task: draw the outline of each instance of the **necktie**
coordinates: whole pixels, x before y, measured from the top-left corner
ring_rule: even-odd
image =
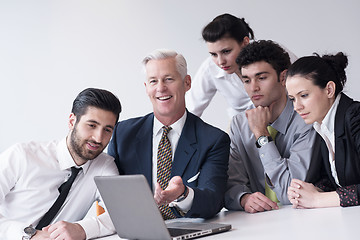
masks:
[[[72,171],[70,178],[65,182],[58,188],[60,193],[60,194],[54,203],[45,215],[41,219],[36,227],[36,229],[41,230],[43,227],[48,226],[53,219],[56,215],[63,204],[76,177],[81,168],[71,167],[71,173]]]
[[[157,158],[157,180],[160,185],[162,189],[165,189],[168,185],[170,179],[172,164],[172,155],[171,144],[167,135],[168,133],[171,129],[171,127],[164,126],[162,136],[160,142],[159,142]],[[177,217],[172,213],[172,212],[168,205],[160,205],[159,208],[164,219],[172,219]]]
[[[275,202],[279,202],[279,200],[277,198],[276,194],[268,185],[266,179],[265,181],[265,195],[271,200]],[[268,131],[273,140],[275,141],[276,136],[278,132],[276,129],[269,125],[267,128]],[[267,174],[266,177],[267,178],[268,178]]]

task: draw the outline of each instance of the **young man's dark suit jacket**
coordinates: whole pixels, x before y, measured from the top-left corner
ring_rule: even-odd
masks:
[[[210,218],[219,212],[222,208],[224,204],[224,195],[228,178],[227,174],[230,143],[230,139],[226,133],[202,121],[199,117],[187,112],[187,118],[175,152],[172,168],[171,177],[176,176],[180,176],[184,184],[190,187],[194,190],[194,197],[192,207],[184,217],[193,217]],[[150,186],[152,186],[152,154],[153,128],[154,114],[152,113],[143,117],[131,119],[119,122],[115,128],[113,136],[108,148],[108,153],[114,157],[120,174],[143,174],[146,178]],[[173,212],[180,218],[179,212],[174,208],[172,208]]]

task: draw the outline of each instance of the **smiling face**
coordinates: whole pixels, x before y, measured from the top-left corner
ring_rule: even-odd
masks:
[[[152,103],[154,114],[158,120],[167,126],[175,122],[182,117],[185,112],[185,93],[191,88],[191,79],[188,74],[183,80],[176,68],[176,62],[175,58],[165,58],[167,59],[152,60],[148,61],[145,67],[146,71],[146,79],[145,83],[146,91]]]
[[[335,93],[335,85],[333,81],[328,82],[327,86],[323,89],[316,85],[314,85],[313,81],[295,74],[294,76],[288,77],[286,81],[286,87],[288,91],[289,98],[293,101],[294,108],[307,124],[311,124],[315,122],[321,123],[334,102],[335,98],[334,91]]]
[[[109,142],[112,135],[113,130],[116,123],[116,118],[115,114],[110,111],[103,110],[95,107],[88,107],[86,113],[79,118],[78,118],[72,113],[69,119],[69,126],[70,130],[69,134],[67,138],[67,145],[70,153],[74,160],[78,166],[84,164],[86,161],[95,159],[98,155],[102,152]]]
[[[236,62],[236,58],[237,58],[242,48],[249,43],[248,38],[244,39],[245,40],[241,43],[232,38],[225,38],[227,37],[219,39],[215,42],[207,42],[207,44],[208,50],[215,64],[229,74],[231,74],[235,72],[239,72],[239,68]]]
[[[280,74],[280,81],[278,75],[275,69],[268,63],[264,61],[260,61],[248,65],[241,68],[241,78],[244,84],[244,87],[250,98],[255,106],[261,106],[266,107],[275,102],[285,100],[286,103],[286,97],[285,82],[283,78],[284,72]]]

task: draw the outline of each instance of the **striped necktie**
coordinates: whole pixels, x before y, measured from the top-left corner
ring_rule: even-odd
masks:
[[[275,192],[270,188],[265,179],[265,195],[271,200],[275,202],[279,202],[279,200],[278,200]],[[274,142],[276,137],[276,136],[278,132],[276,129],[269,125],[267,128],[268,131],[270,135],[273,140]],[[268,178],[267,174],[266,177],[267,178]]]
[[[171,144],[167,135],[168,133],[171,129],[171,127],[164,126],[162,136],[160,142],[159,142],[157,158],[157,180],[163,190],[167,188],[170,178],[172,165],[172,153]],[[160,205],[159,208],[164,219],[171,219],[176,218],[176,217],[171,210],[168,205]]]

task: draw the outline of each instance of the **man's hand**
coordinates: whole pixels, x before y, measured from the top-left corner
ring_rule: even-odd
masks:
[[[246,212],[253,213],[266,211],[274,209],[278,209],[277,203],[272,201],[263,194],[259,192],[254,192],[256,193],[249,194],[245,194],[241,199],[241,205],[244,209]]]
[[[265,136],[269,135],[269,134],[267,130],[267,126],[269,125],[271,117],[271,113],[269,107],[265,107],[259,106],[257,107],[252,109],[246,110],[246,116],[248,120],[250,130],[252,131],[256,139],[257,139],[261,136]]]
[[[273,102],[267,107],[259,106],[255,108],[247,110],[246,111],[246,116],[248,120],[249,127],[257,140],[260,136],[270,136],[269,132],[267,130],[267,126],[273,121],[274,121],[273,117],[274,113],[275,115],[277,114],[273,112],[273,108],[277,102]]]
[[[164,190],[161,188],[159,183],[156,183],[155,191],[154,196],[155,202],[159,205],[166,205],[175,200],[184,192],[185,188],[185,186],[180,176],[174,176],[169,182],[168,187]]]
[[[43,231],[37,230],[36,234],[30,239],[33,240],[48,240],[50,239],[50,235],[47,231]]]
[[[47,239],[54,239],[73,240],[82,240],[86,239],[86,234],[83,228],[79,224],[75,223],[71,223],[63,221],[60,221],[48,226],[43,228],[42,230],[50,235],[50,238]]]

